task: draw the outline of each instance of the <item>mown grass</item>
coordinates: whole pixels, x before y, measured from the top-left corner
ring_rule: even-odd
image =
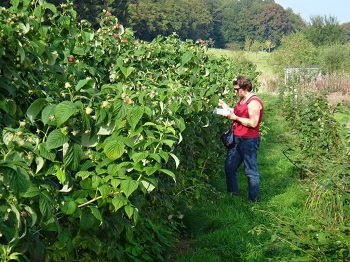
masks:
[[[234,51],[226,49],[218,49],[210,48],[209,50],[208,48],[208,53],[217,56],[225,56],[233,59],[239,57],[237,56],[242,56],[253,62],[257,67],[257,71],[261,71],[264,76],[274,75],[273,69],[268,63],[271,53],[265,52],[252,52],[238,51]]]
[[[274,72],[273,68],[269,64],[271,53],[265,52],[256,52],[234,51],[226,49],[220,49],[210,48],[207,53],[217,56],[224,56],[233,59],[246,59],[254,63],[257,67],[257,71],[261,73],[259,77],[260,86],[258,88],[262,91],[277,92],[279,85],[281,81],[280,77]]]
[[[260,201],[255,204],[247,202],[247,182],[244,172],[240,170],[239,178],[240,184],[240,194],[237,198],[225,194],[226,187],[223,167],[215,174],[211,174],[211,183],[218,192],[198,202],[196,206],[186,214],[184,221],[186,228],[186,234],[183,240],[186,244],[186,248],[179,244],[180,249],[173,253],[172,261],[181,262],[192,262],[255,261],[280,261],[293,255],[288,246],[281,249],[281,245],[276,246],[271,241],[271,234],[266,232],[254,235],[252,231],[256,226],[273,224],[273,218],[266,214],[271,211],[276,212],[282,216],[288,214],[289,217],[300,216],[306,197],[292,164],[285,158],[282,151],[288,143],[289,135],[287,126],[281,115],[278,105],[278,96],[261,92],[259,95],[265,103],[264,125],[267,131],[262,141],[259,151],[259,168],[261,180],[261,190]],[[222,155],[218,160],[223,164],[226,155]]]

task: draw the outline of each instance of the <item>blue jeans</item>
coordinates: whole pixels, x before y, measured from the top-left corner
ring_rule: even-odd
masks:
[[[257,201],[259,196],[260,182],[258,170],[258,160],[257,153],[260,143],[260,138],[244,138],[235,136],[235,141],[236,143],[234,147],[228,149],[225,162],[225,171],[226,175],[227,191],[234,194],[234,195],[238,195],[238,169],[242,162],[244,162],[244,170],[248,180],[248,199],[252,201]]]

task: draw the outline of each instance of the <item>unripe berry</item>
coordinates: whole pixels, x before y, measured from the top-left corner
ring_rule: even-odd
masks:
[[[89,107],[88,106],[85,110],[87,115],[90,115],[93,111],[93,109]]]

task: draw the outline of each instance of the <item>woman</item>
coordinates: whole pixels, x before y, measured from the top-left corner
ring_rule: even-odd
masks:
[[[223,100],[219,100],[218,105],[225,109],[230,109],[228,114],[224,115],[229,119],[233,120],[233,130],[235,137],[235,146],[228,149],[225,164],[226,181],[227,185],[227,191],[234,195],[238,195],[238,169],[243,161],[245,173],[248,179],[248,200],[254,202],[258,201],[260,185],[260,180],[258,170],[258,160],[257,153],[260,143],[260,124],[262,120],[263,112],[263,103],[252,91],[252,84],[249,78],[240,75],[233,83],[234,89],[237,94],[240,98],[235,108],[234,109],[230,108]]]

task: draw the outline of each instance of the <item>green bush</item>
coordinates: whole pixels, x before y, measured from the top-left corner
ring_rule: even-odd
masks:
[[[219,127],[217,118],[211,113],[220,96],[226,95],[231,86],[230,80],[239,74],[247,74],[256,82],[255,68],[250,66],[242,67],[227,59],[216,59],[207,55],[205,44],[191,41],[183,42],[175,35],[164,38],[160,37],[149,43],[135,40],[132,31],[123,27],[113,15],[106,11],[101,16],[100,29],[94,30],[86,20],[78,22],[71,4],[63,4],[57,7],[44,1],[13,0],[10,8],[0,11],[0,80],[1,84],[0,101],[1,158],[0,163],[0,214],[3,220],[0,226],[1,261],[97,260],[102,261],[163,261],[165,252],[175,243],[186,205],[198,196],[198,190],[206,188],[206,172],[213,168],[208,162],[213,157],[207,153],[217,150],[218,142],[214,140],[225,127]]]
[[[263,225],[256,228],[256,233],[260,230],[269,232],[272,236],[271,241],[277,246],[288,245],[302,261],[345,261],[349,259],[350,242],[349,233],[350,202],[349,171],[349,147],[348,140],[341,131],[341,127],[335,119],[334,113],[341,108],[330,106],[327,101],[327,92],[313,93],[308,93],[295,86],[289,86],[282,90],[281,95],[284,115],[289,122],[291,127],[294,131],[293,140],[284,151],[285,156],[293,163],[300,175],[308,195],[302,214],[296,217],[286,215],[282,216],[274,212],[267,212],[276,220],[270,227]],[[269,243],[265,247],[269,249]]]
[[[323,70],[327,73],[340,73],[345,72],[350,73],[350,62],[349,64],[350,56],[350,44],[343,45],[341,44],[335,44],[337,45],[328,46],[321,49],[320,54],[321,66]]]

